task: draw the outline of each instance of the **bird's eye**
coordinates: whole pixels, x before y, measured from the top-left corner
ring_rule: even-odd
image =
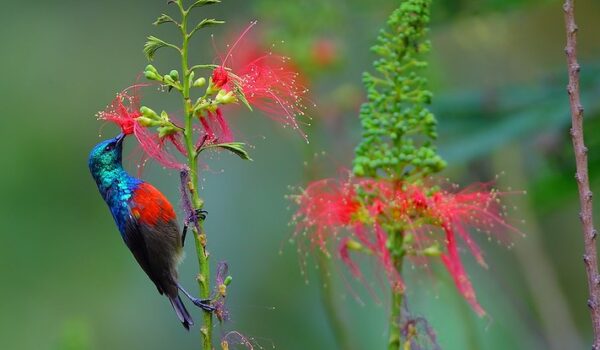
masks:
[[[105,148],[105,151],[110,151],[114,148],[114,144],[110,143],[112,144],[108,144]]]

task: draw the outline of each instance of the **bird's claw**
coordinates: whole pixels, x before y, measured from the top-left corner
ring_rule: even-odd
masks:
[[[199,209],[196,209],[193,215],[194,215],[198,218],[203,221],[207,219],[206,218],[208,213],[206,210]]]
[[[197,224],[198,220],[205,221],[208,213],[206,210],[198,209],[197,209],[192,212],[184,223],[182,233],[182,246],[184,246],[187,232],[189,224],[192,223]]]
[[[203,300],[195,298],[191,300],[194,304],[204,310],[204,311],[211,312],[215,311],[216,308],[215,307],[211,305],[211,300],[209,299],[205,299]]]
[[[198,219],[202,221],[206,220],[206,219],[208,212],[205,210],[199,209],[195,209],[189,216],[187,220],[188,223],[194,222],[198,220]]]

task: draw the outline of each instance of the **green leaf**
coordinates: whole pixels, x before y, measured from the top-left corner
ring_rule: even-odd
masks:
[[[199,0],[194,3],[188,8],[188,11],[192,10],[193,8],[200,7],[208,5],[220,3],[222,1],[218,0]]]
[[[157,50],[164,47],[170,47],[179,51],[178,47],[172,44],[166,42],[158,38],[153,36],[149,36],[147,41],[144,46],[144,52],[149,61],[152,61]]]
[[[226,22],[223,21],[214,19],[204,19],[190,32],[189,36],[191,36],[197,31],[205,27],[218,24],[222,24]]]
[[[252,161],[248,153],[244,148],[245,144],[240,142],[231,142],[229,143],[224,143],[212,145],[213,147],[217,147],[225,149],[235,154],[241,158],[245,160],[249,160]]]
[[[171,23],[178,24],[173,18],[166,14],[161,14],[153,24],[157,26],[166,23]]]

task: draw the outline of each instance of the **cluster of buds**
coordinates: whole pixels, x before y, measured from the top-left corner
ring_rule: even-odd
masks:
[[[235,94],[242,94],[241,90],[229,91],[224,88],[225,84],[229,81],[229,74],[222,66],[218,66],[214,69],[213,76],[209,78],[209,83],[205,90],[205,93],[194,102],[192,109],[195,115],[202,115],[207,111],[214,112],[221,106],[238,102],[238,98]],[[169,74],[161,74],[153,65],[149,64],[145,69],[144,74],[147,79],[158,82],[166,86],[170,89],[183,90],[183,84],[180,80],[179,72],[176,70],[171,70]],[[205,86],[207,81],[205,77],[200,77],[196,79],[194,70],[192,70],[187,78],[189,86],[195,88],[201,88]],[[201,67],[211,67],[211,65]]]
[[[153,110],[143,105],[140,109],[142,115],[136,119],[139,124],[145,127],[157,127],[159,138],[164,138],[164,137],[172,135],[176,133],[181,129],[171,122],[168,115],[166,111],[162,111],[160,115],[159,115]]]
[[[157,81],[164,85],[169,86],[170,89],[174,88],[182,92],[183,88],[179,79],[179,72],[176,70],[171,70],[169,74],[162,75],[153,65],[150,64],[145,67],[144,74],[147,79],[153,81]]]

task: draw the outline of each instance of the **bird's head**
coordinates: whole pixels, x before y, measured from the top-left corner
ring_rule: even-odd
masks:
[[[103,141],[97,144],[90,153],[88,162],[90,170],[95,177],[103,173],[112,171],[121,167],[122,155],[122,145],[125,135],[121,133],[114,138]]]

